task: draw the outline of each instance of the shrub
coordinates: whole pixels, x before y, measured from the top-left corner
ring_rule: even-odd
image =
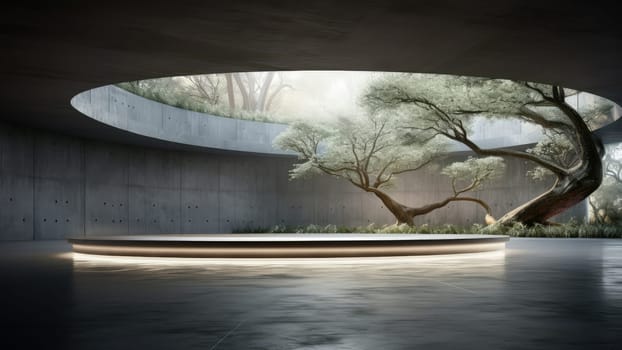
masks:
[[[476,224],[469,226],[462,226],[450,224],[435,226],[424,224],[417,226],[409,226],[405,224],[398,224],[378,226],[374,224],[359,227],[339,226],[331,224],[325,226],[313,224],[305,226],[294,226],[276,225],[272,227],[252,227],[248,226],[232,230],[235,233],[361,233],[430,234],[500,234],[515,237],[577,238],[622,238],[622,226],[618,225],[588,224],[581,224],[571,221],[572,222],[556,225],[542,225],[538,224],[531,226],[518,223],[508,226],[495,225],[487,226]]]

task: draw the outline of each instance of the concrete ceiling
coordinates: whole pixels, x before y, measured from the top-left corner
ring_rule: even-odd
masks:
[[[1,118],[9,121],[80,136],[165,147],[176,147],[165,142],[136,136],[101,124],[74,111],[69,102],[72,96],[87,89],[116,82],[165,76],[216,72],[258,70],[376,70],[444,73],[516,79],[552,83],[595,93],[622,104],[622,33],[619,29],[619,15],[613,7],[602,6],[594,1],[574,5],[571,1],[512,1],[445,1],[441,0],[409,1],[274,1],[252,0],[159,2],[142,0],[108,1],[101,2],[59,0],[43,5],[5,5],[1,14]],[[622,125],[612,125],[600,134],[607,140],[622,139]]]

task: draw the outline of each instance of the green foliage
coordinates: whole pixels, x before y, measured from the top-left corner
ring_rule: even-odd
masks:
[[[487,228],[492,232],[499,234],[505,234],[514,237],[535,237],[558,238],[622,238],[622,226],[618,225],[586,224],[580,224],[572,221],[568,223],[556,225],[542,225],[538,224],[531,226],[527,226],[517,223],[511,226],[503,226]]]
[[[469,157],[466,161],[460,162],[455,162],[443,169],[441,173],[451,178],[454,183],[454,191],[455,189],[455,182],[462,181],[471,182],[470,190],[479,190],[485,182],[500,178],[505,173],[505,164],[503,158],[499,157],[491,156],[490,157],[478,158]]]
[[[432,132],[463,144],[479,155],[489,155],[513,157],[532,162],[537,167],[527,174],[540,181],[552,173],[559,181],[571,177],[580,178],[597,177],[583,171],[582,165],[597,164],[599,160],[600,147],[589,132],[590,120],[596,115],[611,115],[611,103],[603,99],[599,100],[594,99],[592,104],[582,109],[572,105],[570,100],[575,96],[578,106],[580,97],[577,92],[559,87],[518,81],[435,75],[407,74],[396,74],[392,76],[385,76],[371,84],[364,97],[365,105],[374,112],[391,110],[401,115],[405,125],[412,130],[413,138],[420,131]],[[533,148],[526,152],[510,148],[483,149],[471,138],[469,126],[480,118],[510,118],[537,126],[543,130],[546,137]],[[555,211],[539,210],[544,219]],[[577,180],[575,187],[587,186]],[[507,222],[512,216],[505,216],[500,219]],[[568,198],[576,203],[583,198]],[[534,206],[528,207],[524,211],[535,210]],[[598,177],[590,181],[599,181]],[[564,182],[556,181],[556,185]]]
[[[232,229],[232,233],[278,233],[274,231],[277,230],[281,227],[277,225],[271,228],[270,227],[254,226],[249,225],[241,227]]]
[[[465,120],[472,116],[497,117],[518,116],[522,115],[521,109],[528,104],[534,104],[542,100],[535,91],[518,82],[508,80],[429,74],[413,74],[398,73],[389,75],[385,75],[375,81],[367,90],[364,99],[364,104],[372,110],[376,111],[390,108],[404,111],[414,119],[418,118],[428,121],[430,127],[436,127],[443,131],[443,124],[434,124],[438,120],[436,112],[441,111],[458,120]],[[536,88],[547,89],[547,85],[533,84]],[[429,103],[435,104],[432,109]]]
[[[571,168],[574,165],[580,160],[579,156],[576,151],[576,147],[570,141],[566,135],[555,133],[547,133],[545,130],[545,137],[541,140],[533,147],[527,150],[528,153],[535,155],[541,158],[558,164],[567,169]],[[526,175],[537,181],[542,181],[553,175],[553,173],[544,167],[537,166],[533,169],[528,171]]]
[[[290,125],[288,129],[276,138],[274,144],[279,148],[296,152],[301,160],[290,173],[290,178],[297,179],[323,173],[343,178],[356,184],[360,187],[371,187],[378,188],[389,185],[397,174],[419,169],[444,152],[445,143],[433,138],[423,138],[407,145],[402,142],[402,127],[399,119],[389,113],[379,113],[375,114],[365,114],[359,117],[340,118],[332,123],[297,122]]]
[[[152,79],[120,83],[116,86],[134,94],[154,101],[187,110],[223,117],[264,122],[286,123],[291,121],[269,111],[264,111],[237,109],[233,110],[223,103],[222,97],[211,96],[207,97],[201,97],[189,90],[189,86],[180,82],[186,77],[169,77],[165,78]],[[214,93],[220,96],[222,92]]]
[[[233,233],[322,233],[326,234],[337,233],[367,233],[416,234],[478,234],[507,235],[513,237],[575,238],[622,238],[622,225],[582,224],[574,221],[565,224],[549,225],[539,225],[527,226],[520,223],[506,226],[500,225],[485,226],[478,224],[470,226],[463,226],[447,224],[436,226],[425,224],[417,226],[409,226],[405,224],[397,225],[398,224],[379,226],[372,224],[365,226],[352,227],[331,225],[321,226],[323,225],[292,226],[278,225],[268,228],[252,228],[248,227],[236,229]]]
[[[585,96],[585,101],[581,101],[584,103],[578,103],[578,111],[584,118],[591,130],[594,130],[604,126],[614,121],[614,114],[612,111],[614,107],[614,103],[604,98],[594,95],[584,94],[581,96]]]
[[[553,104],[557,96],[561,96],[560,90],[547,85],[508,80],[422,74],[394,74],[385,75],[373,82],[367,90],[363,100],[368,109],[375,112],[389,110],[401,115],[404,123],[412,130],[411,134],[414,138],[419,131],[433,132],[464,144],[477,152],[478,148],[470,138],[469,125],[479,118],[510,118],[540,127],[547,137],[528,152],[527,158],[537,162],[540,167],[530,173],[532,177],[540,179],[553,170],[562,173],[558,169],[569,169],[582,160],[574,124],[561,107]],[[612,103],[605,99],[591,98],[589,103],[582,104],[579,110],[586,123],[590,125],[590,120],[611,118]],[[564,94],[566,106],[572,108],[569,104],[574,96],[579,96],[576,91],[561,89]]]
[[[606,224],[617,223],[622,223],[622,184],[609,177],[605,177],[601,185],[592,195],[589,200],[591,215],[591,222]]]
[[[604,175],[602,185],[589,197],[590,213],[590,221],[594,223],[607,224],[622,224],[622,160],[620,160],[620,155],[622,148],[620,144],[606,146],[606,155],[603,160],[604,170]]]

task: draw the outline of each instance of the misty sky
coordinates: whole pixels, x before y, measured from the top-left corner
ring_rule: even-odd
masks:
[[[279,72],[280,78],[286,83],[294,87],[291,89],[285,89],[278,98],[272,111],[282,117],[324,119],[340,116],[348,116],[359,113],[358,99],[368,82],[379,73],[367,72],[335,71],[293,71],[291,72]]]

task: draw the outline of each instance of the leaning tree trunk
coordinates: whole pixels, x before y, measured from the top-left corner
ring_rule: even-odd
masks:
[[[411,208],[399,203],[391,198],[390,196],[383,192],[374,188],[370,188],[366,190],[375,194],[383,203],[389,211],[393,214],[396,219],[398,224],[406,224],[410,226],[414,226],[414,216],[408,212]]]
[[[569,118],[575,129],[576,142],[582,150],[582,158],[579,164],[568,171],[567,175],[558,175],[553,187],[546,192],[511,211],[497,221],[501,224],[510,224],[514,222],[519,222],[529,225],[538,223],[547,224],[550,218],[577,204],[586,198],[599,187],[602,181],[602,144],[591,132],[577,111],[563,101],[563,94],[558,93],[552,102]]]
[[[385,205],[390,212],[395,216],[398,224],[406,224],[413,227],[415,217],[427,214],[435,210],[443,207],[452,202],[465,201],[476,203],[483,207],[486,212],[486,223],[488,224],[490,219],[494,221],[492,217],[491,210],[488,204],[478,198],[453,196],[445,199],[441,201],[415,208],[404,205],[392,199],[389,195],[384,192],[374,188],[370,188],[366,190],[375,194]]]
[[[550,190],[509,212],[499,219],[497,223],[504,224],[508,224],[514,222],[520,222],[527,225],[537,224],[535,223],[545,224],[549,223],[550,218],[565,211],[583,200],[599,187],[601,178],[596,173],[601,174],[597,166],[588,166],[576,171],[573,175],[564,178],[556,182]]]

